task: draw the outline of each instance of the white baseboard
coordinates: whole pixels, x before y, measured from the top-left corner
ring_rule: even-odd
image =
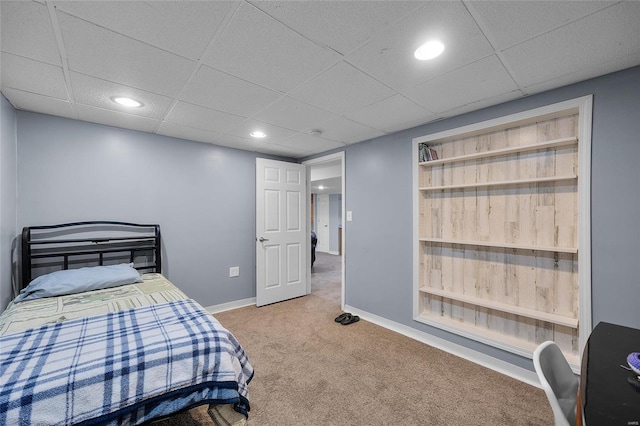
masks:
[[[256,304],[256,299],[255,297],[249,298],[230,302],[217,305],[211,306],[205,308],[209,313],[214,314],[222,312],[240,308]]]
[[[468,348],[443,339],[376,315],[358,309],[345,304],[344,311],[360,316],[363,319],[385,328],[444,351],[488,368],[518,380],[536,387],[541,388],[540,382],[535,372],[514,365]]]

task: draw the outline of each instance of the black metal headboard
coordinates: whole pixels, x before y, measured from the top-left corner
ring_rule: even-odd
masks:
[[[23,228],[21,246],[21,289],[27,286],[31,280],[39,275],[57,270],[96,265],[106,265],[125,262],[134,263],[134,267],[142,272],[161,272],[162,265],[161,256],[161,243],[160,224],[139,224],[109,221],[88,221],[45,226],[33,226]]]

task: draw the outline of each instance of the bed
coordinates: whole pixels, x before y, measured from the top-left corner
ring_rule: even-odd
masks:
[[[214,424],[243,424],[250,409],[247,386],[253,376],[253,369],[240,343],[214,317],[162,275],[162,251],[160,226],[117,222],[94,221],[24,228],[21,241],[21,267],[19,293],[0,316],[0,424],[81,424],[134,425],[161,420],[202,405],[209,405],[208,411]]]

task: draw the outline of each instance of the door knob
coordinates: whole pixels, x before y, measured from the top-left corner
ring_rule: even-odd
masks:
[[[269,240],[263,237],[260,237],[259,240],[260,242],[269,241]]]

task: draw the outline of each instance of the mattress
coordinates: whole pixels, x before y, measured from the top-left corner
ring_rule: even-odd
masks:
[[[56,297],[51,297],[25,301],[18,303],[11,302],[7,308],[0,316],[0,336],[25,330],[31,328],[62,321],[129,309],[188,299],[186,295],[162,275],[157,273],[150,273],[141,275],[143,282],[116,287]]]

